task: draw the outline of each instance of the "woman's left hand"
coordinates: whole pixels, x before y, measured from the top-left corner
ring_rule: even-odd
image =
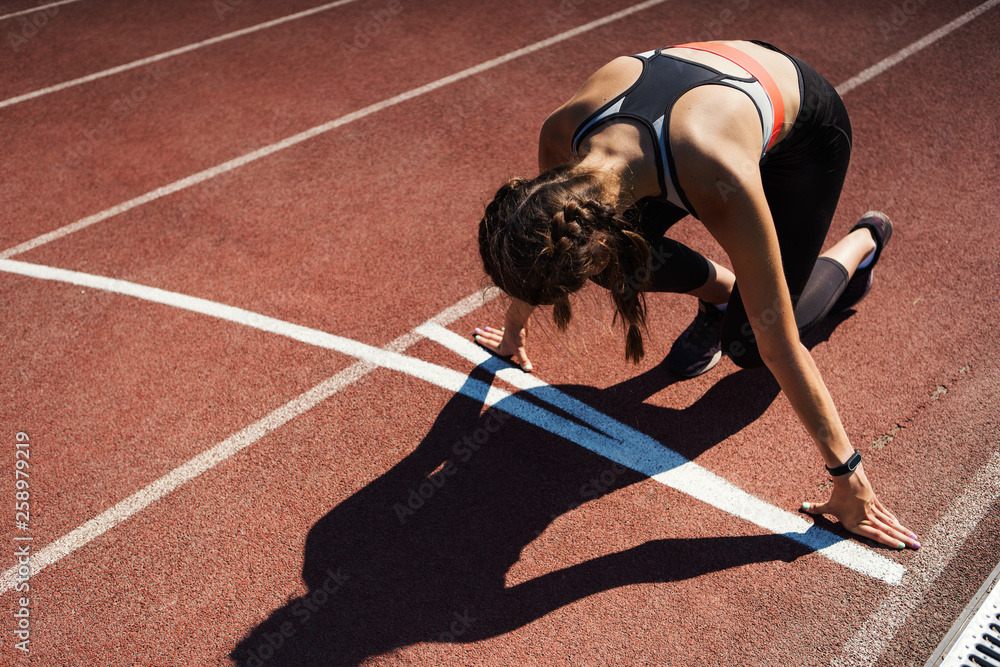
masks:
[[[919,549],[920,545],[912,531],[902,525],[898,520],[877,498],[865,474],[861,463],[851,474],[833,477],[833,487],[830,499],[824,503],[803,503],[803,509],[811,515],[828,514],[835,516],[850,532],[870,539],[895,549],[909,548]]]

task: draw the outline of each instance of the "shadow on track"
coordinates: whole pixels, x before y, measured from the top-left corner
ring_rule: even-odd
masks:
[[[577,600],[611,589],[641,583],[678,581],[750,563],[796,559],[810,550],[778,535],[652,540],[628,550],[603,556],[508,587],[504,579],[523,551],[557,517],[602,495],[641,481],[644,477],[536,427],[457,393],[447,404],[418,448],[386,473],[332,509],[307,534],[302,577],[310,592],[277,609],[234,648],[230,656],[241,666],[279,665],[298,666],[358,665],[367,658],[420,642],[471,642],[507,633]],[[557,387],[625,424],[641,424],[644,432],[691,459],[729,437],[762,415],[779,391],[768,371],[740,371],[721,379],[694,405],[682,411],[648,405],[642,401],[676,380],[665,369],[659,367],[605,390],[581,386]],[[490,383],[492,376],[478,367],[469,377]],[[600,539],[595,535],[580,535],[581,540]],[[533,400],[525,391],[517,396]]]

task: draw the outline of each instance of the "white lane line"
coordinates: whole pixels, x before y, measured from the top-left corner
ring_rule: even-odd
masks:
[[[1000,4],[1000,0],[988,0],[945,25],[877,63],[836,87],[837,91],[841,96],[874,78],[950,33],[976,18],[996,5]]]
[[[36,12],[63,5],[79,2],[81,0],[60,0],[60,1],[39,5],[34,7],[14,12],[0,16],[0,21],[28,14],[33,14]]]
[[[495,357],[476,344],[436,323],[420,325],[415,331],[473,363],[492,371],[500,379],[564,411],[607,435],[611,439],[594,439],[583,445],[594,452],[707,504],[777,534],[783,535],[850,569],[894,585],[900,581],[905,571],[903,566],[851,540],[846,540],[814,525],[800,516],[769,504],[747,493],[726,480],[682,456],[651,437],[612,418],[547,384],[534,375],[526,373]]]
[[[510,383],[537,391],[538,395],[599,429],[587,428],[458,371],[328,333],[278,320],[264,315],[194,297],[116,279],[10,260],[0,260],[0,271],[113,292],[218,318],[353,356],[369,364],[401,372],[494,407],[631,468],[716,507],[798,541],[842,565],[894,585],[905,571],[898,564],[809,524],[805,520],[762,502],[639,432],[523,373],[521,379],[501,369],[501,377]],[[48,546],[31,560],[34,573],[83,545],[265,435],[330,395],[331,389],[325,385],[309,391],[310,398],[295,401],[194,458],[106,512]],[[444,325],[477,308],[483,297],[474,295],[413,331],[416,337],[432,337],[468,358],[492,357],[478,346],[444,329]],[[9,587],[15,580],[16,568],[9,569],[0,584]],[[337,389],[345,385],[335,378],[330,381]]]
[[[317,385],[250,425],[209,449],[197,455],[119,503],[31,555],[31,573],[36,574],[129,518],[237,453],[376,369],[378,365],[366,360],[361,360]],[[477,292],[446,309],[427,322],[446,325],[477,309],[496,296],[495,292],[485,293]],[[411,331],[398,338],[382,350],[391,353],[401,353],[420,340],[421,336]],[[14,587],[18,577],[18,567],[12,567],[0,576],[0,595]],[[6,261],[0,261],[0,270],[36,277],[43,277],[31,271],[16,270]],[[69,282],[99,288],[100,281]],[[45,279],[57,280],[58,271]]]
[[[109,509],[47,545],[30,557],[30,573],[34,575],[113,528],[184,484],[229,458],[235,454],[364,376],[377,367],[366,362],[358,362],[324,381],[262,418],[209,449],[194,457]],[[18,567],[11,567],[0,578],[0,594],[10,590],[18,580]]]
[[[211,168],[202,171],[72,223],[0,252],[0,259],[8,259],[86,228],[99,222],[200,183],[337,128],[487,70],[659,4],[668,0],[650,0],[502,56],[369,106]],[[928,45],[922,43],[936,34],[935,31],[837,87],[840,94],[844,94]],[[995,4],[1000,0],[991,0],[965,16],[978,12],[970,20]]]
[[[400,371],[435,384],[445,368],[346,338],[243,309],[195,297],[122,280],[11,260],[0,260],[0,271],[46,280],[61,282],[124,295],[240,324],[368,361],[382,367]],[[464,382],[465,376],[448,370]]]
[[[641,4],[628,9],[600,20],[562,34],[548,40],[544,40],[536,44],[514,52],[508,55],[469,69],[454,75],[450,76],[428,85],[409,92],[413,93],[420,91],[416,94],[409,95],[405,93],[401,96],[396,97],[379,104],[368,107],[352,115],[360,114],[368,109],[368,113],[363,114],[368,115],[374,112],[401,102],[406,100],[400,98],[407,96],[405,99],[409,99],[425,92],[429,92],[430,91],[458,80],[461,78],[465,78],[472,75],[480,72],[508,61],[520,56],[550,45],[586,31],[583,29],[592,29],[597,26],[596,24],[602,25],[612,20],[616,20],[622,16],[630,14],[650,6],[666,1],[667,0],[653,0],[653,1]],[[988,9],[997,4],[1000,0],[990,0],[990,2],[985,3],[976,9],[970,12],[949,24],[929,35],[922,40],[914,43],[911,47],[916,47],[911,50],[910,47],[899,52],[897,55],[904,54],[896,60],[892,60],[895,56],[885,60],[862,73],[838,87],[842,94],[846,93],[854,88],[877,75],[906,58],[925,46],[935,41],[948,32],[963,24],[969,20],[971,20]],[[42,244],[61,237],[85,227],[100,220],[95,219],[86,225],[78,226],[80,222],[83,222],[90,219],[86,218],[82,221],[78,221],[78,222],[51,233],[44,235],[33,240],[10,249],[0,254],[0,259],[6,260],[10,257]],[[168,192],[161,192],[170,187],[169,185],[164,188],[161,188],[150,193],[143,197],[138,198],[131,201],[108,210],[103,213],[109,213],[100,218],[101,220],[116,214],[123,212],[148,201],[151,201],[170,193]],[[23,275],[32,275],[31,273],[18,270],[11,270],[13,265],[19,265],[24,264],[19,262],[10,262],[4,261],[0,263],[4,266],[0,266],[3,270],[7,270],[16,273],[20,273]],[[8,586],[7,580],[13,576],[13,569],[4,574],[4,579],[0,581],[4,586]],[[242,165],[236,165],[228,169],[221,170],[216,173],[212,173],[202,180],[207,180],[207,179],[236,167]],[[189,184],[169,191],[174,192],[194,184],[194,182]],[[244,163],[252,161],[252,159],[258,159],[261,157],[274,151],[269,152],[247,160]],[[219,166],[216,169],[237,161],[234,160]],[[204,172],[200,172],[200,174],[206,174],[215,170],[207,170]],[[261,151],[257,151],[244,157],[252,156]],[[931,39],[936,33],[942,31],[940,35]],[[151,197],[148,196],[155,193],[161,193],[157,196]],[[63,230],[70,230],[63,234],[57,234]],[[921,43],[929,39],[931,40],[921,46]],[[884,65],[877,71],[874,70],[884,63]],[[865,78],[861,78],[867,73],[871,73]],[[292,145],[299,142],[296,141],[287,145]],[[954,24],[956,24],[950,29],[946,29]],[[54,271],[62,271],[57,269],[51,269]],[[7,589],[8,588],[3,588],[0,592]],[[193,177],[188,178],[194,178],[198,176],[197,174]],[[249,311],[242,311],[245,313],[249,313]],[[355,120],[358,118],[353,118],[350,120]],[[180,180],[173,185],[181,182]],[[854,82],[856,78],[859,81]],[[115,281],[120,283],[124,281]],[[151,290],[156,288],[147,288]],[[356,116],[360,118],[364,116]],[[41,242],[34,243],[39,240]],[[86,274],[78,274],[82,276]],[[194,297],[186,297],[190,299]],[[208,304],[212,302],[204,302]],[[315,332],[321,334],[323,332]],[[348,341],[353,343],[355,341]],[[486,391],[490,394],[489,390]],[[394,102],[393,100],[399,100]],[[377,109],[373,107],[379,107]],[[342,118],[348,118],[346,116]],[[337,122],[336,120],[331,122]],[[339,124],[345,124],[344,122]],[[323,125],[318,127],[324,127]],[[302,135],[296,135],[297,137]],[[279,142],[280,144],[285,142]],[[186,178],[181,180],[187,180]],[[199,183],[200,181],[194,181]],[[144,197],[150,197],[147,199]],[[112,280],[111,278],[106,280]],[[126,291],[121,293],[127,293]],[[259,316],[263,318],[265,316]],[[271,319],[270,317],[265,319]],[[89,538],[93,540],[93,537]],[[295,137],[289,138],[294,139]],[[305,140],[304,138],[300,140]],[[96,216],[91,216],[92,218]],[[587,27],[592,26],[594,27]]]
[[[86,228],[96,223],[182,190],[270,155],[378,112],[504,64],[526,55],[600,27],[669,0],[649,0],[642,3],[477,65],[361,109],[221,164],[156,189],[145,194],[40,236],[0,253],[0,259],[7,259]]]
[[[917,607],[993,504],[1000,496],[1000,452],[995,452],[989,460],[922,541],[923,546],[914,559],[900,586],[885,599],[877,610],[842,649],[842,654],[833,660],[832,664],[842,667],[865,667],[875,664],[895,635]]]
[[[134,61],[51,86],[0,101],[0,109],[19,103],[117,74],[196,50],[208,46],[256,32],[354,2],[357,0],[340,0],[248,27]]]

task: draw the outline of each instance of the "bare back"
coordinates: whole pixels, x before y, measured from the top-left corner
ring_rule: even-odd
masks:
[[[633,57],[619,57],[604,66],[588,79],[572,98],[550,115],[543,125],[539,141],[539,163],[542,170],[574,160],[572,138],[581,125],[597,111],[630,88],[643,73],[643,62]],[[656,145],[648,130],[639,123],[623,117],[600,127],[581,142],[578,152],[581,157],[594,150],[628,160],[634,175],[636,188],[643,197],[660,194],[655,158]],[[673,106],[668,133],[670,143],[683,140],[703,117],[729,113],[736,115],[753,114],[756,121],[757,113],[744,94],[727,86],[707,85],[690,90],[677,99]],[[784,102],[784,108],[777,137],[778,142],[787,135],[799,110],[800,102],[798,75],[791,60],[783,54],[749,42],[719,42],[744,52],[759,62],[774,80]],[[734,77],[747,77],[746,71],[731,61],[714,53],[684,48],[670,48],[663,52],[691,62],[702,64]],[[743,127],[760,129],[761,125],[758,119],[755,124],[741,123]]]

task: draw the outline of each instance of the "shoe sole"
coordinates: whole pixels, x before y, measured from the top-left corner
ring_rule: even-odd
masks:
[[[709,363],[696,372],[692,373],[688,372],[683,372],[674,368],[668,364],[668,366],[673,373],[684,378],[691,378],[699,376],[713,369],[718,364],[722,357],[722,351],[718,350]]]

